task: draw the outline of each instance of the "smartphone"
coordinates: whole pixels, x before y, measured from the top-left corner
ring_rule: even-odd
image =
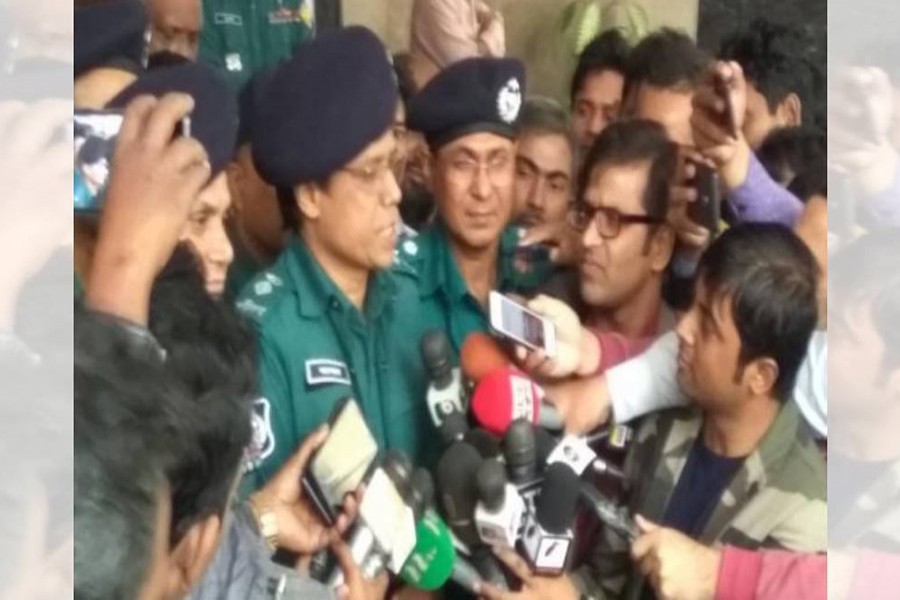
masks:
[[[122,126],[124,115],[122,110],[92,110],[76,109],[73,118],[72,135],[74,146],[74,208],[77,213],[98,213],[102,210],[116,142]],[[190,117],[185,117],[175,130],[174,137],[190,135]]]
[[[489,296],[490,312],[490,323],[492,328],[502,335],[518,343],[535,350],[541,350],[549,357],[555,356],[556,347],[556,333],[553,323],[496,291],[492,291]]]
[[[688,216],[692,221],[709,230],[713,238],[718,232],[721,216],[721,191],[718,175],[714,169],[704,164],[693,161],[689,161],[695,166],[694,186],[697,193],[697,199],[688,206]]]
[[[367,476],[378,453],[378,446],[367,425],[357,402],[349,396],[339,401],[329,421],[330,428],[328,437],[313,455],[306,471],[302,476],[301,483],[322,516],[329,524],[333,525],[346,494],[355,491]]]

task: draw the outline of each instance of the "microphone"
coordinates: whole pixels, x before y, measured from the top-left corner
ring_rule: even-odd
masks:
[[[486,544],[513,547],[517,541],[525,508],[525,504],[515,487],[508,483],[505,470],[499,460],[491,459],[484,461],[478,469],[476,480],[480,500],[475,509],[475,522],[481,540]]]
[[[460,370],[453,366],[453,351],[450,341],[442,331],[436,330],[430,330],[423,335],[420,344],[420,349],[425,368],[431,381],[426,393],[426,400],[432,421],[436,427],[440,427],[447,415],[455,412],[464,414],[463,393]]]
[[[552,449],[546,459],[547,463],[562,462],[570,466],[578,475],[582,475],[589,467],[597,474],[611,477],[627,483],[626,477],[623,471],[605,459],[598,457],[588,444],[587,439],[567,433]],[[543,449],[539,446],[539,454]]]
[[[508,427],[502,442],[503,453],[509,476],[510,481],[518,486],[525,485],[531,483],[537,478],[536,469],[537,450],[536,445],[535,430],[531,423],[524,419],[517,419]]]
[[[510,367],[512,363],[497,341],[491,335],[481,332],[473,332],[466,337],[460,351],[460,362],[463,373],[467,379],[476,383],[486,376],[498,370]]]
[[[640,534],[638,527],[630,515],[626,507],[617,504],[602,494],[588,482],[580,482],[579,491],[581,497],[588,505],[602,523],[621,534],[632,543]]]
[[[525,375],[512,369],[507,368],[496,371],[485,377],[479,382],[472,397],[471,408],[476,420],[487,431],[496,435],[503,435],[512,420],[523,418],[542,427],[553,429],[561,429],[562,421],[557,411],[551,406],[542,402],[545,395],[542,389]]]
[[[416,521],[419,522],[433,504],[434,496],[434,484],[433,479],[428,471],[422,468],[417,468],[413,473],[411,477],[411,490],[410,499]]]
[[[498,439],[483,429],[475,428],[465,433],[463,440],[468,444],[474,447],[484,459],[497,458],[502,456],[501,446]]]
[[[476,594],[476,585],[482,579],[475,568],[456,553],[449,530],[443,520],[434,511],[428,510],[418,524],[416,529],[417,541],[416,545],[400,572],[401,579],[407,584],[418,589],[430,591],[439,589],[445,585],[448,580],[452,580],[471,593]]]
[[[536,573],[544,575],[559,575],[565,570],[574,546],[574,534],[570,528],[575,516],[580,490],[578,477],[569,466],[561,463],[554,463],[547,468],[541,490],[535,501],[535,511],[526,526],[522,542],[526,557]]]
[[[453,442],[462,441],[469,430],[469,426],[463,413],[459,412],[452,412],[445,416],[445,417],[438,430],[438,433],[444,447],[450,446]]]
[[[543,471],[548,465],[548,460],[552,452],[557,445],[557,440],[549,432],[542,428],[534,428],[536,444],[536,458],[539,471]]]
[[[436,486],[440,506],[448,524],[461,542],[469,546],[480,542],[473,518],[478,498],[478,492],[476,484],[476,476],[483,459],[476,449],[464,442],[454,442],[444,453],[439,460],[435,473]]]

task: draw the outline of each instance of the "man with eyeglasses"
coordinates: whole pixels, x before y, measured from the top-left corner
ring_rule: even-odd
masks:
[[[276,188],[281,199],[294,213],[295,231],[277,262],[248,283],[236,306],[255,322],[259,338],[259,399],[256,404],[257,440],[251,452],[251,483],[258,487],[271,477],[304,437],[327,420],[340,399],[354,396],[380,448],[403,450],[416,463],[428,465],[432,456],[427,435],[432,429],[424,400],[426,383],[417,341],[421,336],[414,273],[391,269],[398,232],[400,192],[393,170],[398,145],[392,128],[397,102],[397,89],[385,49],[372,32],[362,27],[350,27],[323,35],[300,49],[290,61],[277,68],[267,85],[251,143],[254,161],[262,177]]]
[[[457,355],[468,333],[488,330],[487,306],[489,291],[524,291],[540,268],[532,270],[533,263],[524,264],[516,254],[519,240],[518,230],[508,227],[514,213],[516,126],[525,91],[525,77],[523,64],[516,59],[472,58],[455,63],[438,74],[412,101],[407,121],[408,127],[423,133],[431,151],[433,192],[438,215],[437,221],[414,240],[407,240],[400,245],[399,260],[415,269],[418,274],[419,293],[428,326],[445,331]]]
[[[581,231],[584,250],[579,269],[581,296],[587,311],[583,319],[596,334],[596,340],[590,340],[592,364],[581,371],[604,370],[646,347],[660,333],[673,327],[676,320],[662,298],[663,274],[673,254],[676,234],[666,222],[669,200],[669,187],[677,166],[677,147],[669,140],[663,127],[657,123],[644,120],[628,120],[611,124],[600,135],[585,158],[585,163],[578,182],[578,201],[570,214],[571,224]]]

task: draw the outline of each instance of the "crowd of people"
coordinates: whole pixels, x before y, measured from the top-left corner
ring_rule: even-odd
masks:
[[[738,24],[719,49],[700,49],[687,33],[664,27],[633,43],[618,29],[605,30],[583,48],[572,76],[569,105],[529,94],[526,66],[505,52],[503,16],[482,1],[415,0],[410,53],[392,57],[374,32],[359,25],[316,33],[307,3],[274,9],[256,41],[244,2],[98,0],[75,6],[75,111],[114,111],[122,115],[102,200],[75,213],[75,594],[77,598],[457,598],[825,598],[828,522],[851,523],[872,504],[826,505],[828,260],[851,272],[868,244],[897,246],[892,235],[867,232],[897,225],[897,153],[888,112],[845,117],[829,163],[821,102],[824,68],[807,60],[801,29],[761,19]],[[582,440],[617,481],[583,475],[579,485],[608,498],[627,525],[584,509],[561,527],[575,540],[562,565],[549,569],[518,544],[490,543],[472,523],[474,505],[461,509],[454,486],[482,489],[481,464],[499,461],[514,484],[513,421],[495,432],[474,408],[486,366],[470,352],[473,340],[489,341],[502,369],[540,389],[540,410],[558,414],[553,441]],[[381,487],[385,472],[417,523],[445,518],[459,559],[441,587],[416,587],[408,564],[358,555],[359,530],[376,528],[370,500]],[[380,453],[360,486],[327,519],[308,480],[310,462],[329,437],[335,411],[353,398]],[[885,251],[881,278],[861,279],[855,291],[834,299],[843,329],[898,315],[897,252]],[[553,324],[554,352],[504,339],[492,328],[488,297],[497,290]],[[456,393],[466,433],[457,436],[426,400],[438,380],[421,340],[436,331],[444,337],[447,371],[475,392]],[[875,98],[893,93],[882,71],[858,69],[843,74],[841,92],[866,87]],[[834,168],[845,173],[840,219],[828,219],[827,180]],[[524,512],[550,513],[566,494],[548,484]],[[877,129],[886,143],[860,150],[852,120]],[[850,354],[878,337],[871,326],[866,341],[846,336],[838,351]],[[434,500],[408,474],[434,473]],[[833,448],[846,467],[861,470],[862,456]],[[546,481],[555,481],[548,456],[535,460]],[[540,440],[538,410],[525,429]],[[294,30],[269,35],[280,18]],[[330,560],[339,576],[320,575]],[[475,576],[458,575],[471,562]]]

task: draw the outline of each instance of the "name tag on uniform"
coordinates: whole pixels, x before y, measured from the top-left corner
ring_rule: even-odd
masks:
[[[216,25],[243,26],[243,21],[240,15],[232,13],[216,12],[214,15],[214,22]]]
[[[293,23],[299,23],[303,22],[300,11],[298,10],[292,10],[283,6],[268,13],[268,20],[271,25],[275,25]]]
[[[345,363],[329,359],[310,359],[305,362],[306,380],[307,384],[313,386],[329,383],[334,383],[352,385],[349,370]]]

